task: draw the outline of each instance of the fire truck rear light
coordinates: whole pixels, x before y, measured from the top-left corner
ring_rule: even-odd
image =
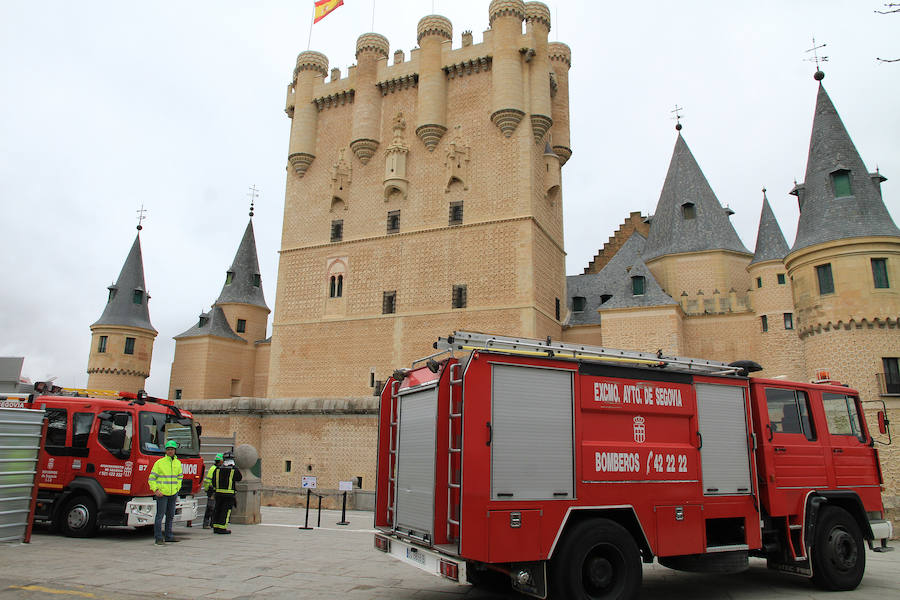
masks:
[[[390,552],[390,540],[386,538],[376,535],[374,539],[374,547],[384,552]]]
[[[451,580],[458,581],[459,577],[459,572],[458,565],[452,562],[448,561],[442,559],[440,563],[440,569],[441,575]]]

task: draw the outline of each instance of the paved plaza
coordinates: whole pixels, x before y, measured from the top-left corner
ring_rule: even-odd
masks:
[[[297,530],[304,517],[301,509],[262,507],[263,524],[250,526],[233,525],[231,536],[220,536],[198,527],[176,527],[180,543],[154,546],[152,531],[117,528],[103,528],[96,538],[71,539],[38,527],[30,544],[0,544],[0,600],[20,599],[37,600],[80,598],[103,600],[184,599],[276,599],[355,600],[511,600],[522,596],[456,585],[397,562],[372,548],[372,512],[348,512],[349,527],[336,526],[340,512],[322,511],[322,527],[312,530]],[[768,572],[763,561],[752,559],[750,570],[739,575],[713,576],[675,572],[657,565],[645,566],[642,600],[786,599],[845,600],[900,599],[900,551],[880,554],[867,552],[867,573],[857,591],[832,594],[815,589],[807,580]]]

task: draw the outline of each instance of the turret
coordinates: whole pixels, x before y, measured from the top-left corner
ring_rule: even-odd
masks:
[[[214,306],[222,309],[228,322],[239,336],[251,343],[266,338],[267,321],[270,311],[265,302],[260,274],[252,219],[247,226],[233,261],[226,274],[224,285]]]
[[[503,133],[505,137],[510,137],[525,115],[523,93],[521,41],[522,22],[525,17],[525,3],[521,0],[492,0],[489,9],[490,24],[493,31],[492,99],[491,120]]]
[[[552,70],[549,57],[548,38],[551,25],[551,17],[550,12],[546,5],[540,2],[526,2],[525,9],[527,33],[531,37],[535,55],[529,60],[530,72],[530,105],[532,127],[536,144],[541,142],[552,124],[551,89],[550,78]]]
[[[552,124],[551,131],[552,149],[560,158],[561,165],[565,165],[572,153],[570,142],[569,115],[569,94],[568,73],[571,66],[571,50],[566,44],[558,42],[548,43],[549,60],[555,75],[556,91],[552,98]]]
[[[138,233],[116,282],[109,286],[107,303],[101,316],[91,327],[92,337],[88,368],[88,388],[135,392],[144,388],[145,381],[150,373],[153,345],[157,332],[150,322],[148,304],[150,297],[145,285],[140,238]]]
[[[380,145],[379,134],[381,119],[382,96],[376,85],[379,60],[388,60],[389,44],[386,38],[376,33],[365,33],[358,38],[356,49],[357,67],[356,71],[357,79],[353,109],[352,140],[349,147],[363,164],[367,163]]]
[[[449,43],[452,39],[452,24],[447,18],[437,15],[428,15],[419,21],[417,29],[417,39],[420,47],[416,134],[431,152],[447,130],[446,119],[446,96],[447,84],[442,62],[442,46],[445,41]]]
[[[305,51],[298,55],[293,81],[288,87],[288,98],[285,111],[293,120],[291,130],[288,163],[301,178],[315,158],[318,112],[317,106],[313,101],[313,88],[317,81],[321,81],[326,77],[328,69],[328,60],[325,55],[314,51]]]

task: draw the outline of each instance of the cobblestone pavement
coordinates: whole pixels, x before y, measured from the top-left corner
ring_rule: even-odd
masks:
[[[176,527],[176,536],[181,543],[154,546],[152,531],[117,528],[104,528],[95,539],[71,539],[38,527],[30,544],[0,544],[0,600],[20,599],[37,600],[84,598],[103,600],[188,599],[266,599],[297,598],[323,600],[510,600],[523,598],[511,593],[481,590],[465,585],[456,585],[396,561],[373,549],[371,512],[348,512],[349,527],[338,527],[339,511],[322,511],[322,527],[309,531],[296,529],[304,517],[300,509],[262,507],[263,524],[251,526],[233,525],[231,536],[219,536],[198,527]],[[900,551],[888,553],[867,553],[867,573],[857,591],[833,594],[817,590],[807,580],[767,571],[763,561],[751,560],[751,569],[738,575],[714,576],[676,572],[656,565],[645,566],[642,600],[796,599],[831,600],[869,599],[900,599]]]

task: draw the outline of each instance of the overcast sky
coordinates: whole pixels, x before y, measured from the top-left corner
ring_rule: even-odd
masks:
[[[0,6],[0,193],[3,199],[3,246],[0,263],[0,356],[25,356],[24,375],[38,380],[52,375],[64,386],[85,386],[91,324],[98,319],[136,233],[136,212],[143,204],[148,216],[141,236],[152,323],[158,331],[147,389],[153,395],[166,396],[176,335],[189,328],[218,295],[247,221],[249,185],[261,190],[254,221],[266,301],[274,308],[290,120],[282,109],[297,54],[307,48],[313,0],[274,1],[102,2],[4,0]],[[804,177],[816,91],[812,64],[804,62],[813,37],[827,44],[824,83],[868,168],[889,177],[882,190],[895,221],[900,220],[900,63],[878,63],[875,57],[900,58],[900,15],[875,15],[883,0],[758,0],[751,2],[645,0],[630,2],[556,0],[547,2],[554,16],[551,38],[572,48],[570,83],[572,157],[562,172],[568,274],[579,274],[630,211],[654,212],[676,137],[671,111],[676,103],[683,108],[683,134],[720,201],[737,212],[731,219],[745,245],[753,251],[764,185],[789,244],[794,240],[798,210],[790,188]],[[478,44],[488,26],[488,0],[376,0],[373,29],[407,54],[416,44],[416,23],[433,9],[453,21],[455,48],[464,30],[471,29]],[[345,0],[345,4],[313,28],[311,48],[322,52],[345,74],[354,59],[356,37],[372,28],[373,0]]]

